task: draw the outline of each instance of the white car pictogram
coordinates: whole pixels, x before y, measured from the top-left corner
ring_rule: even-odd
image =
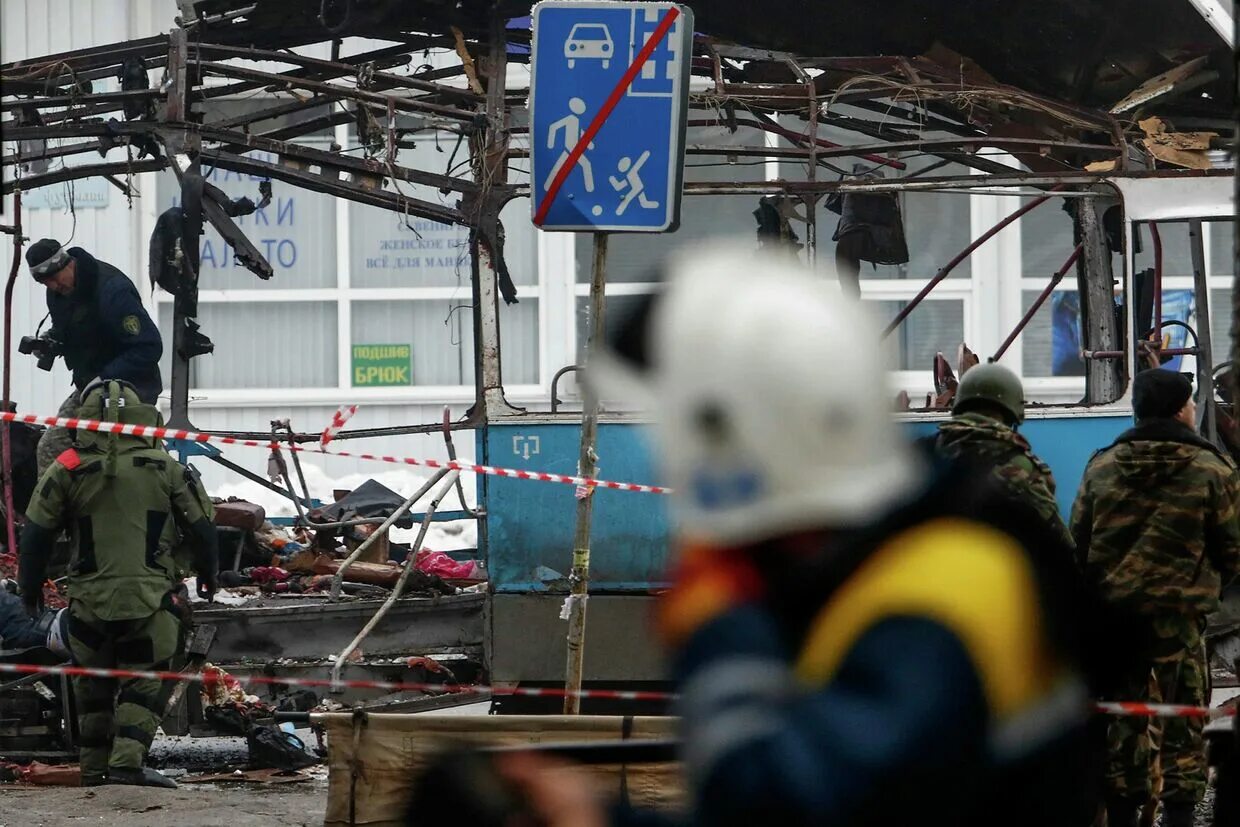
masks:
[[[600,24],[580,23],[573,26],[565,43],[564,52],[569,69],[573,68],[577,59],[598,59],[602,61],[602,68],[607,69],[614,50],[614,45],[606,25]]]

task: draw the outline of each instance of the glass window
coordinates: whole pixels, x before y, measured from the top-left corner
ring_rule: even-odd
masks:
[[[907,192],[897,195],[909,259],[906,264],[884,265],[861,261],[859,275],[861,279],[904,279],[925,282],[970,242],[970,203],[967,194]],[[906,169],[884,173],[883,168],[868,160],[857,158],[831,158],[830,165],[840,172],[825,168],[818,169],[817,180],[838,180],[844,177],[843,172],[873,174],[879,177],[906,176],[924,170],[931,176],[968,175],[968,168],[958,164],[947,164],[928,169],[939,160],[930,156],[900,158]],[[818,268],[834,275],[836,267],[836,232],[840,228],[842,216],[827,206],[829,199],[823,198],[818,202],[817,223],[818,234],[817,255]],[[791,181],[807,181],[808,162],[797,160],[786,160],[779,163],[780,178]],[[824,139],[844,145],[855,144],[866,138],[841,130],[822,127],[819,133]],[[971,276],[971,260],[965,259],[950,273],[949,278],[967,278]],[[793,227],[803,244],[806,236],[805,224],[794,220]],[[806,124],[788,124],[786,117],[782,123],[797,132],[805,132]],[[850,209],[866,208],[854,203]],[[790,145],[781,138],[780,145]],[[754,197],[752,207],[758,206]]]
[[[1053,198],[1026,213],[1019,221],[1021,232],[1021,272],[1025,278],[1048,278],[1059,270],[1075,248],[1073,221],[1072,216],[1064,210],[1067,199]],[[1031,202],[1033,198],[1021,198],[1019,205],[1023,206]]]
[[[1224,276],[1231,277],[1234,272],[1234,239],[1235,221],[1209,221],[1207,225],[1207,235],[1209,243],[1207,250],[1208,262],[1207,260],[1208,273],[1212,276]]]
[[[1054,290],[1021,333],[1022,373],[1025,377],[1085,376],[1085,368],[1080,356],[1081,348],[1079,294],[1074,290]],[[1024,290],[1022,294],[1022,313],[1027,312],[1042,291]]]
[[[390,287],[425,287],[462,286],[468,291],[471,273],[467,229],[458,225],[444,224],[375,207],[351,203],[349,207],[351,227],[350,250],[350,278],[352,287],[367,288]]]
[[[1222,289],[1211,289],[1209,294],[1210,308],[1212,360],[1216,366],[1231,359],[1232,291],[1229,287]]]
[[[352,230],[349,245],[350,277],[352,287],[433,287],[470,285],[470,265],[467,230],[459,225],[444,224],[385,209],[351,202],[348,206]],[[538,283],[536,232],[531,219],[528,198],[511,200],[499,214],[505,230],[505,259],[515,285],[530,285]],[[465,145],[457,148],[455,135],[414,131],[404,139],[399,159],[401,166],[471,178],[469,167],[458,164],[469,156]],[[445,206],[452,206],[461,198],[458,192],[443,193],[433,187],[399,182],[396,189],[402,195]],[[413,127],[415,122],[398,119],[404,126]]]
[[[215,345],[214,352],[191,359],[190,388],[223,389],[272,388],[313,388],[337,386],[337,305],[331,302],[230,302],[226,303],[200,303],[197,321]],[[172,338],[172,304],[166,302],[160,306],[160,325],[165,341],[162,369],[166,385],[170,385]]]
[[[195,113],[202,113],[205,122],[213,125],[223,119],[230,119],[266,110],[289,100],[287,96],[282,99],[275,97],[259,97],[250,99],[216,98],[192,102],[192,108]],[[308,122],[330,114],[332,106],[326,105],[296,112],[281,114],[275,117],[243,124],[225,125],[224,128],[243,131],[248,129],[256,133],[270,131]],[[310,138],[314,140],[330,141],[332,134],[329,129],[310,133]],[[307,139],[297,138],[301,142]]]
[[[611,295],[605,297],[605,335],[614,332],[619,324],[629,317],[644,298],[640,295]],[[590,330],[590,300],[588,296],[577,296],[575,305],[576,319],[576,344],[577,364],[583,364],[585,356],[585,349]]]
[[[352,367],[369,358],[359,347],[408,346],[410,354],[409,386],[440,386],[471,385],[474,379],[473,330],[472,310],[467,299],[456,301],[426,300],[392,301],[353,300],[352,305]],[[526,298],[501,310],[501,323],[503,380],[509,384],[536,384],[539,380],[538,337],[538,300]],[[365,385],[354,376],[353,385]]]
[[[895,351],[888,356],[888,363],[895,370],[932,371],[935,354],[941,351],[954,365],[957,351],[964,338],[964,302],[960,300],[941,300],[928,299],[920,303],[887,339],[887,346]],[[904,300],[867,302],[876,309],[880,323],[887,324],[909,303]]]
[[[613,234],[608,241],[607,278],[608,283],[657,281],[659,268],[670,253],[684,245],[724,236],[751,242],[756,249],[756,224],[753,214],[760,196],[756,195],[686,196],[682,199],[680,225],[676,232],[659,234]],[[686,157],[684,175],[687,182],[752,182],[765,180],[765,168],[760,159],[693,154]],[[711,146],[751,146],[755,140],[753,130],[742,130],[732,133],[722,126],[688,128],[686,145]],[[578,284],[590,282],[593,256],[591,233],[579,233],[575,240]]]
[[[274,274],[270,280],[262,280],[235,260],[231,249],[213,227],[205,222],[200,247],[200,290],[329,288],[336,286],[335,198],[273,180],[273,197],[268,206],[249,215],[233,218],[236,224],[271,264]],[[264,177],[208,168],[204,170],[204,180],[224,191],[230,198],[247,197],[257,203],[259,183]],[[173,171],[163,171],[156,176],[156,199],[161,211],[178,204],[180,200],[180,185]],[[269,153],[251,152],[250,156],[273,164],[277,158]]]
[[[954,193],[905,192],[898,197],[909,259],[907,263],[894,265],[875,264],[862,260],[859,274],[861,279],[904,279],[924,283],[968,245],[970,238],[970,205],[968,196]],[[841,216],[826,208],[827,199],[823,199],[818,214],[818,265],[835,271],[836,243],[834,236],[841,224]],[[953,269],[948,278],[966,279],[972,276],[972,261],[967,257]],[[962,166],[950,164],[934,171],[933,175],[961,175],[968,171]],[[924,159],[908,159],[905,175],[930,164]]]
[[[1162,248],[1163,278],[1191,277],[1193,274],[1188,221],[1160,221],[1157,226]],[[1134,225],[1134,232],[1139,238],[1138,251],[1134,257],[1135,272],[1139,273],[1147,269],[1152,271],[1155,265],[1154,247],[1151,230],[1148,223],[1143,222]]]
[[[459,225],[445,224],[372,206],[350,203],[350,286],[364,288],[469,286],[471,274],[467,229]],[[516,199],[505,206],[500,215],[505,231],[504,256],[514,283],[518,285],[532,285],[538,282],[536,233],[529,215],[528,199]]]

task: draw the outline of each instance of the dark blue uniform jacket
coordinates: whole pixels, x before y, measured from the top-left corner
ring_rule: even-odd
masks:
[[[162,388],[159,363],[162,352],[162,342],[159,331],[144,308],[135,285],[118,269],[95,258],[82,248],[75,247],[67,250],[77,263],[75,289],[66,297],[48,289],[47,304],[52,320],[52,336],[60,342],[66,363],[72,372],[74,384],[80,390],[95,377],[125,380],[134,386],[143,402],[153,405]]]

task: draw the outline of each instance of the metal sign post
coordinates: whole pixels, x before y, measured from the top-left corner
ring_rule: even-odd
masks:
[[[571,592],[568,601],[568,621],[566,679],[566,694],[563,707],[564,714],[579,714],[581,698],[575,693],[581,689],[583,675],[584,645],[591,548],[590,537],[594,488],[590,486],[579,486],[571,571],[569,578]],[[590,330],[587,345],[587,358],[602,342],[605,317],[605,278],[607,235],[600,232],[594,234],[594,248],[589,310]],[[584,392],[578,476],[593,477],[597,472],[597,432],[600,404],[596,392],[587,384]]]
[[[678,227],[693,29],[692,11],[683,5],[653,2],[590,2],[586,0],[548,0],[534,6],[530,106],[532,222],[542,230],[594,232],[594,252],[590,299],[590,330],[587,354],[600,343],[603,333],[607,232],[668,232]],[[566,615],[568,621],[565,714],[579,713],[589,578],[593,487],[578,488],[578,503]],[[595,474],[599,402],[587,386],[584,399],[578,475]]]

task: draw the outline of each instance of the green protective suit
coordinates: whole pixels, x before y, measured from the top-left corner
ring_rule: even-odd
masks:
[[[41,583],[39,548],[60,528],[69,530],[74,548],[68,581],[70,604],[69,645],[76,663],[91,667],[145,669],[168,668],[184,638],[180,618],[173,611],[171,594],[184,572],[172,553],[187,535],[194,535],[199,576],[213,585],[217,566],[214,530],[209,521],[210,503],[193,475],[151,438],[78,431],[76,448],[62,453],[42,477],[26,513],[31,524],[24,534],[21,560],[23,593]],[[81,765],[84,776],[103,775],[110,769],[140,769],[162,714],[159,682],[153,680],[74,678],[81,739]],[[143,403],[126,384],[114,381],[87,391],[79,417],[137,424],[160,424],[159,411]]]

